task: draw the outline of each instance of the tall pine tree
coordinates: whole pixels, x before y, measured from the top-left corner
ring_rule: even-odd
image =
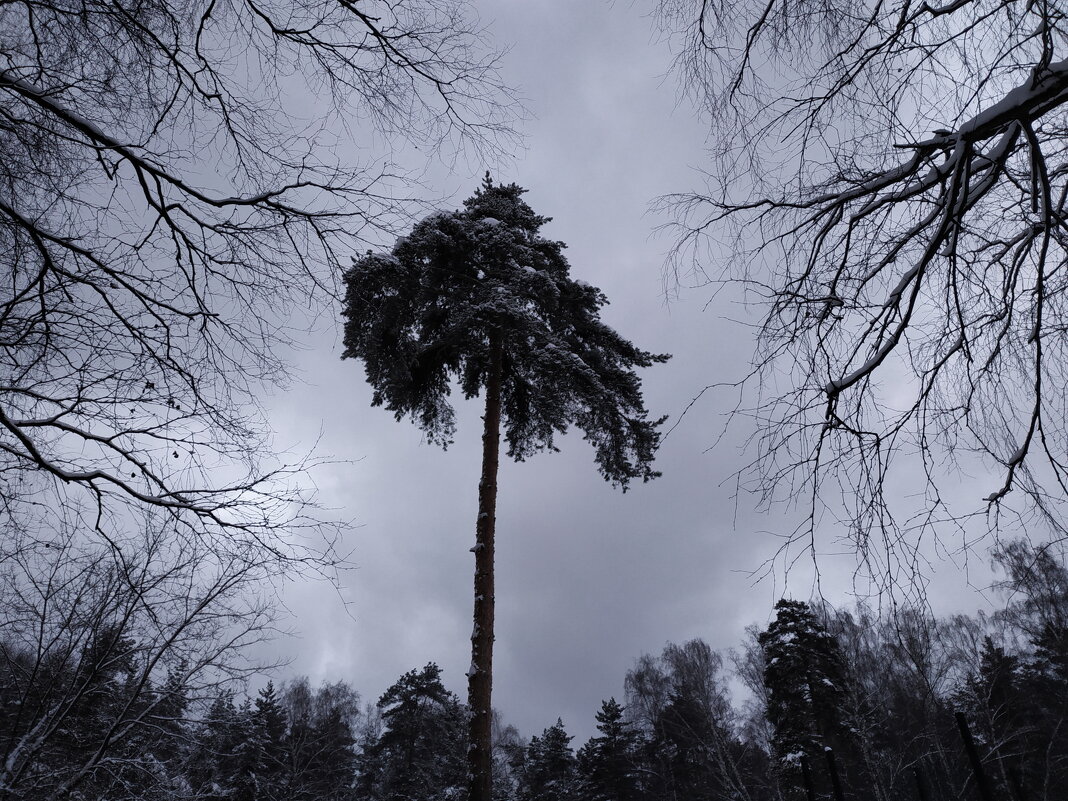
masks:
[[[635,370],[669,358],[638,349],[598,319],[607,297],[593,286],[571,278],[563,243],[541,237],[540,228],[550,220],[534,213],[517,185],[494,185],[488,175],[482,187],[457,212],[433,214],[420,222],[386,254],[367,253],[344,276],[346,292],[343,358],[361,358],[374,391],[372,404],[385,406],[399,419],[409,415],[433,442],[446,446],[454,434],[454,412],[447,399],[454,378],[468,399],[485,390],[483,461],[476,529],[472,660],[469,675],[471,801],[492,800],[491,699],[495,588],[493,570],[499,441],[502,418],[509,456],[518,460],[553,447],[556,436],[575,424],[595,447],[595,458],[603,477],[625,489],[632,479],[648,480],[657,475],[651,465],[659,439],[658,421],[649,420]]]

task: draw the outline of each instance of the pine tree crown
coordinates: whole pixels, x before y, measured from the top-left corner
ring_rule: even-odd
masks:
[[[448,398],[455,381],[466,399],[478,395],[491,376],[490,341],[495,335],[503,340],[502,415],[509,456],[520,461],[540,450],[555,450],[555,438],[575,424],[595,448],[595,459],[604,478],[626,488],[631,478],[646,481],[660,474],[650,467],[660,439],[658,428],[666,418],[649,420],[635,369],[666,361],[670,356],[640,350],[600,320],[599,311],[609,301],[598,288],[571,278],[563,243],[543,238],[539,229],[551,219],[539,215],[521,198],[526,191],[516,184],[495,185],[489,176],[458,211],[433,213],[416,224],[409,235],[398,239],[389,253],[370,253],[356,259],[345,275],[344,358],[362,359],[373,391],[372,404],[392,411],[398,420],[409,416],[433,442],[446,448],[455,433],[455,414]]]

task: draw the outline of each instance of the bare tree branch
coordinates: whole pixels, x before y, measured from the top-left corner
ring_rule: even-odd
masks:
[[[747,397],[760,429],[748,475],[764,499],[808,497],[807,519],[790,541],[812,537],[827,513],[883,581],[915,574],[925,538],[984,514],[994,528],[1005,510],[1064,532],[1068,482],[1066,407],[1068,248],[1064,213],[1068,190],[1068,60],[1062,58],[1068,21],[1056,3],[910,3],[771,2],[747,5],[669,0],[660,4],[662,24],[678,45],[680,75],[712,123],[714,163],[706,190],[662,199],[676,214],[679,241],[674,269],[713,283],[721,279],[705,265],[724,265],[723,280],[741,280],[764,315]],[[987,484],[967,490],[971,503],[953,504],[945,490],[963,478],[959,470],[977,470]],[[1026,503],[1010,503],[1013,489],[1026,496]]]
[[[417,206],[413,181],[388,159],[367,155],[366,141],[376,136],[450,154],[471,149],[493,159],[512,142],[517,109],[497,73],[497,58],[469,9],[461,0],[403,0],[396,2],[153,0],[148,2],[0,3],[0,250],[6,288],[0,292],[0,492],[11,512],[21,505],[70,503],[103,530],[124,506],[159,508],[175,520],[175,532],[237,550],[262,544],[303,519],[311,501],[301,477],[309,463],[272,457],[268,430],[255,404],[265,385],[285,384],[290,373],[281,353],[300,321],[335,302],[338,268],[383,231],[394,231]]]

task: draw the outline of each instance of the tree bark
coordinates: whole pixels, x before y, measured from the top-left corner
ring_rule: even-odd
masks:
[[[499,457],[502,367],[503,363],[503,333],[499,330],[491,332],[489,341],[490,361],[486,384],[486,402],[484,420],[482,473],[479,488],[479,502],[476,526],[474,600],[471,666],[469,670],[468,702],[471,716],[470,721],[468,754],[469,776],[469,801],[491,801],[492,793],[491,713],[492,655],[494,636],[494,548],[495,514]]]

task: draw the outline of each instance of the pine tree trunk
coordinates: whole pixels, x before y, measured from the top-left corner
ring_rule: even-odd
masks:
[[[472,660],[468,675],[469,681],[468,702],[471,714],[468,758],[470,787],[469,801],[491,801],[492,791],[491,714],[492,662],[494,619],[494,540],[500,432],[501,383],[503,356],[503,333],[495,330],[490,336],[490,363],[486,386],[486,403],[484,421],[482,474],[479,489],[479,505],[476,527],[473,630],[472,635]]]

